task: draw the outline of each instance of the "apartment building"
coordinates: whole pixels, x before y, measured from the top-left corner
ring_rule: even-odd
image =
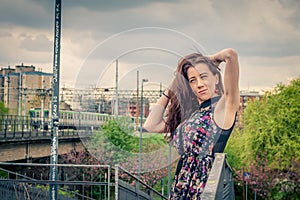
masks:
[[[40,70],[36,70],[35,66],[27,66],[22,64],[15,66],[15,68],[8,67],[0,69],[0,101],[3,101],[10,111],[10,114],[14,114],[23,115],[28,114],[29,109],[34,108],[38,108],[51,109],[52,73],[45,73]],[[98,94],[88,95],[80,94],[84,97],[89,97],[89,101],[83,101],[81,107],[90,112],[101,112],[109,114],[114,114],[114,107],[115,103],[113,98],[114,90],[113,89],[103,91]],[[140,116],[140,102],[133,96],[119,98],[119,103],[118,114],[122,115]],[[256,99],[260,100],[263,96],[257,91],[240,91],[240,109],[237,115],[237,123],[238,127],[242,128],[242,113],[243,113],[248,101]],[[70,110],[76,108],[76,105],[72,105],[76,101],[70,102],[68,101],[68,97],[75,97],[78,91],[72,89],[68,89],[64,88],[60,91],[61,95],[60,109],[66,109]],[[149,93],[146,99],[145,97],[143,104],[144,110],[144,117],[148,116],[150,108]],[[151,93],[150,97],[156,99],[160,97],[158,96]],[[93,95],[95,99],[91,99]],[[82,106],[86,104],[89,105]]]
[[[257,100],[261,100],[262,98],[262,94],[257,91],[253,91],[243,90],[241,91],[240,92],[240,105],[239,110],[237,116],[237,125],[239,128],[243,128],[242,116],[247,105],[249,101]]]
[[[15,68],[9,67],[0,69],[0,82],[1,86],[0,93],[0,101],[3,101],[10,111],[10,114],[14,114],[23,115],[28,114],[29,109],[39,107],[39,108],[44,107],[44,109],[50,109],[52,80],[52,73],[46,73],[41,71],[36,71],[35,66],[27,66],[22,64],[15,66]]]

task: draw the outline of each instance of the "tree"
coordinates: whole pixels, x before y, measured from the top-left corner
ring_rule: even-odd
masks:
[[[4,102],[0,102],[0,113],[1,115],[6,114],[8,114],[9,110],[9,108],[5,107],[5,106]]]
[[[299,162],[300,154],[300,138],[299,134],[300,126],[300,91],[300,78],[294,80],[288,85],[278,84],[274,90],[266,92],[266,93],[261,101],[257,101],[249,102],[244,115],[244,126],[243,133],[246,137],[247,147],[248,145],[252,158],[256,159],[256,156],[265,156],[270,165],[274,165],[274,167],[282,169],[289,168],[293,169],[292,160],[297,158]]]
[[[123,118],[119,118],[115,120],[109,121],[101,127],[101,131],[95,134],[94,135],[92,140],[89,144],[88,150],[99,160],[104,164],[112,165],[117,164],[123,168],[137,175],[139,163],[138,152],[139,154],[139,137],[132,126],[131,120],[125,117]],[[167,163],[167,151],[159,150],[168,146],[164,140],[163,134],[162,135],[148,133],[143,136],[142,157],[141,166],[142,170],[141,179],[152,187],[163,177],[167,175],[167,167],[162,165],[162,163]],[[124,175],[123,177],[129,181],[133,181],[130,177]]]
[[[300,186],[300,172],[299,168],[300,164],[300,135],[299,137],[300,123],[299,117],[300,111],[300,78],[291,81],[288,85],[278,84],[273,90],[267,91],[261,100],[256,100],[249,102],[245,110],[243,118],[244,126],[243,130],[235,130],[227,145],[226,151],[228,154],[230,164],[233,166],[237,181],[243,183],[244,179],[243,172],[251,172],[251,177],[247,180],[252,189],[261,196],[266,198],[272,196],[272,199],[281,199],[291,195],[298,196],[300,191],[299,184]]]
[[[94,130],[91,138],[86,140],[82,139],[86,149],[78,152],[76,149],[62,156],[62,162],[70,164],[82,164],[111,165],[113,169],[115,164],[137,176],[138,168],[139,137],[132,126],[131,119],[124,117],[109,121],[100,127],[100,131]],[[142,171],[140,179],[152,187],[164,177],[167,176],[167,166],[162,166],[161,162],[167,163],[167,158],[163,151],[155,151],[167,145],[162,135],[147,133],[147,136],[143,136],[143,145],[142,149],[144,153],[142,157],[143,160],[142,165],[142,169],[150,169],[147,171]],[[72,174],[76,176],[83,173],[86,178],[92,175],[93,179],[100,177],[105,177],[102,170],[97,169],[93,169],[90,171],[87,169],[81,169],[68,169],[68,174]],[[119,178],[135,186],[136,181],[135,179],[121,170]]]

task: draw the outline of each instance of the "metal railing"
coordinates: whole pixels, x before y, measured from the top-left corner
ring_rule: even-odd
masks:
[[[224,153],[216,153],[214,162],[207,181],[202,197],[203,200],[220,200],[218,199],[230,200],[235,199],[234,187],[233,183],[232,170],[226,159],[226,154]]]
[[[84,165],[62,164],[56,164],[55,166],[59,167],[59,173],[62,180],[50,181],[49,178],[44,175],[34,174],[32,175],[16,173],[6,169],[0,168],[1,175],[0,182],[0,200],[21,199],[49,199],[49,185],[53,184],[58,186],[58,199],[68,200],[75,199],[104,199],[111,200],[111,190],[112,186],[111,181],[111,167],[108,165]],[[43,167],[50,168],[51,164],[25,163],[5,163],[1,162],[0,166],[12,168],[12,167],[23,168]],[[99,171],[95,175],[87,176],[87,172],[83,173],[83,169],[93,171]],[[68,168],[72,170],[66,173],[67,169]]]
[[[50,134],[50,130],[42,127],[37,128],[36,123],[35,125],[29,116],[6,115],[0,115],[0,141],[12,140],[25,139],[34,139],[46,137],[49,138]],[[72,129],[62,129],[58,132],[60,136],[71,136],[78,137],[78,133],[79,134],[86,131],[80,131]],[[43,123],[46,124],[46,122]]]
[[[25,141],[36,140],[50,139],[51,131],[50,129],[41,128],[36,128],[33,124],[31,119],[27,116],[21,116],[21,117],[14,115],[0,115],[0,143],[11,142]],[[58,135],[60,139],[71,139],[69,138],[77,139],[85,137],[90,137],[93,131],[92,127],[88,127],[86,126],[80,129],[69,128],[65,128],[71,125],[67,124],[60,123],[63,128],[59,128]]]
[[[148,200],[159,199],[164,200],[168,198],[166,197],[138,178],[123,168],[117,165],[115,165],[115,200]],[[121,180],[119,177],[120,174],[126,174],[132,178],[135,182],[135,187],[132,185]],[[141,189],[139,190],[137,185],[141,185]]]
[[[99,199],[108,200],[112,199],[133,200],[145,200],[160,199],[165,200],[167,198],[126,170],[117,165],[114,167],[107,165],[85,165],[63,164],[49,164],[27,163],[12,163],[0,162],[0,174],[0,200],[21,199],[49,199],[49,184],[56,184],[58,187],[58,199],[66,200],[70,200],[74,199],[78,200],[85,199]],[[57,166],[59,170],[58,174],[61,180],[50,181],[48,177],[44,175],[36,173],[34,174],[21,174],[5,169],[6,168],[29,168],[40,167],[49,168],[54,165]],[[135,184],[135,186],[121,179],[126,174]],[[137,182],[141,185],[141,190],[136,186]],[[73,169],[73,173],[67,170],[69,168]],[[99,171],[93,177],[92,173]],[[90,177],[88,175],[90,171]]]

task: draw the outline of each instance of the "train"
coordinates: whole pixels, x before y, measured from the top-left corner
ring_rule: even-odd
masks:
[[[104,113],[84,112],[65,110],[59,110],[59,123],[58,127],[60,130],[63,129],[72,129],[76,130],[81,129],[91,129],[89,128],[97,129],[104,123],[110,120],[114,120],[117,116]],[[49,111],[48,109],[43,109],[43,113],[41,108],[34,108],[29,110],[30,124],[35,129],[40,129],[49,130],[51,126],[51,120],[50,116]],[[129,116],[125,116],[128,117],[132,124],[134,125],[136,121],[136,117]]]

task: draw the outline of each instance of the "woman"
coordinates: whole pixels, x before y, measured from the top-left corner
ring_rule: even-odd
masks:
[[[180,60],[177,69],[177,74],[170,87],[162,96],[152,110],[144,125],[145,129],[150,132],[154,132],[169,133],[171,141],[173,139],[176,148],[181,156],[178,163],[172,188],[170,199],[200,199],[203,192],[214,157],[214,153],[221,153],[224,149],[234,125],[236,113],[239,107],[239,89],[238,85],[239,77],[239,70],[238,57],[236,51],[232,49],[225,49],[215,54],[207,57],[197,53],[189,55]],[[223,62],[225,62],[224,83],[223,87],[219,66]],[[168,115],[164,116],[165,110]]]

